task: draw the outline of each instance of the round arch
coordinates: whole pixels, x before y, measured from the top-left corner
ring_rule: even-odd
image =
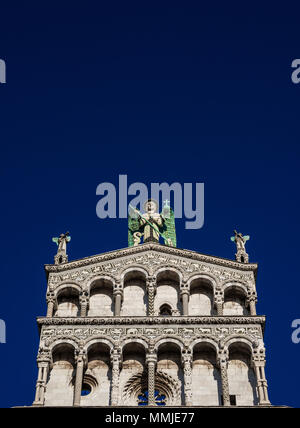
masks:
[[[227,281],[227,282],[223,284],[223,287],[224,293],[230,289],[236,288],[237,289],[238,289],[245,294],[246,297],[248,292],[248,287],[245,283],[237,281]]]
[[[133,272],[138,272],[143,274],[146,281],[150,275],[148,269],[143,266],[137,265],[132,265],[134,266],[126,267],[121,271],[120,277],[122,285],[122,287],[125,280],[125,277],[129,274]]]
[[[155,281],[157,282],[160,275],[161,274],[169,271],[175,273],[178,277],[179,281],[179,286],[181,286],[184,275],[182,269],[177,266],[175,267],[171,265],[162,265],[164,266],[159,266],[154,272]]]
[[[163,338],[161,338],[155,343],[154,350],[157,352],[159,352],[159,348],[163,345],[170,343],[175,344],[178,348],[181,353],[184,348],[184,342],[179,339],[174,338],[174,337],[167,336]]]
[[[74,281],[65,281],[61,283],[60,284],[54,291],[55,297],[57,298],[61,292],[68,288],[72,289],[77,291],[79,295],[80,294],[82,290],[83,292],[81,285]]]
[[[79,351],[79,344],[76,340],[72,339],[68,339],[64,338],[65,339],[60,339],[56,340],[49,345],[49,349],[52,357],[54,350],[55,352],[55,348],[62,345],[69,345],[73,347],[74,351]]]
[[[144,339],[134,337],[136,338],[128,338],[124,339],[121,343],[122,353],[123,355],[123,351],[126,345],[133,343],[137,343],[143,346],[146,353],[149,349],[149,345],[148,342]]]
[[[103,336],[98,336],[92,339],[87,339],[84,344],[83,350],[87,353],[89,352],[89,350],[93,345],[102,343],[108,346],[110,350],[112,350],[114,346],[113,342],[105,337]]]
[[[216,353],[216,355],[218,355],[219,349],[218,343],[213,339],[209,338],[197,338],[190,343],[189,347],[192,351],[193,352],[195,347],[199,344],[208,344],[213,347],[213,348]]]
[[[195,274],[190,277],[189,278],[187,282],[188,288],[190,291],[191,284],[196,280],[206,280],[211,286],[214,292],[217,287],[219,284],[219,283],[218,279],[211,274],[206,274]]]
[[[230,347],[239,343],[241,343],[247,347],[252,357],[253,353],[253,349],[255,342],[255,340],[253,340],[253,341],[245,337],[242,337],[238,335],[234,336],[231,336],[224,340],[224,344],[228,351],[230,351]]]
[[[89,277],[85,284],[85,289],[90,293],[91,290],[95,282],[103,280],[111,283],[113,288],[114,288],[116,282],[114,277],[110,275],[106,275],[106,274],[104,275],[95,275],[91,277]]]

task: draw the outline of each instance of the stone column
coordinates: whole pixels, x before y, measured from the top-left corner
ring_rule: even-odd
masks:
[[[89,297],[88,292],[84,291],[80,293],[80,313],[81,317],[86,317],[87,315],[89,301]]]
[[[55,302],[55,298],[54,293],[50,291],[50,292],[47,293],[47,317],[53,317]]]
[[[155,406],[155,395],[154,397],[155,391],[155,369],[157,361],[157,357],[156,353],[149,353],[146,358],[146,362],[148,369],[148,406]]]
[[[215,306],[217,310],[217,314],[218,316],[222,316],[223,314],[224,294],[223,291],[221,288],[216,288],[214,297],[215,305]]]
[[[36,384],[36,390],[35,399],[33,403],[33,405],[37,405],[41,404],[40,401],[40,394],[41,384],[43,376],[42,369],[43,371],[43,368],[41,364],[39,362],[38,367],[38,376]]]
[[[115,316],[119,317],[121,312],[121,306],[123,295],[123,290],[118,288],[116,288],[113,293],[114,295],[115,314]]]
[[[153,277],[149,277],[147,280],[147,285],[146,283],[148,295],[148,315],[150,316],[154,316],[154,307],[155,289],[155,278]]]
[[[268,386],[265,374],[265,361],[263,366],[261,366],[261,371],[262,383],[264,395],[264,403],[265,405],[269,405],[271,404],[269,400],[268,393]]]
[[[76,357],[76,373],[74,389],[74,395],[73,406],[77,406],[76,407],[80,406],[82,388],[84,369],[86,358],[84,351],[80,351]]]
[[[257,384],[257,388],[259,400],[259,405],[270,405],[270,402],[268,396],[268,388],[267,381],[265,375],[265,352],[264,348],[262,348],[258,350],[254,350],[253,354],[252,363],[253,366],[255,371]]]
[[[189,350],[186,350],[182,351],[182,362],[184,374],[184,385],[185,405],[188,406],[192,406],[192,352]]]
[[[256,310],[257,296],[255,292],[248,292],[247,300],[247,304],[249,308],[251,317],[256,315]]]
[[[49,362],[45,362],[41,364],[43,364],[42,370],[42,376],[40,392],[40,402],[44,404],[45,395],[47,379],[48,378],[49,366]]]
[[[230,406],[230,399],[229,390],[228,375],[227,371],[228,363],[228,353],[226,350],[222,349],[219,353],[218,360],[219,369],[220,369],[222,387],[223,405],[226,406]]]
[[[113,406],[118,406],[119,388],[120,364],[121,364],[121,349],[119,348],[115,348],[111,350],[111,355],[112,373],[112,377],[111,398],[111,405]]]
[[[33,406],[43,406],[44,404],[45,393],[48,375],[49,371],[50,363],[50,355],[49,350],[41,349],[40,348],[39,353],[37,358],[38,368],[38,376],[36,384],[36,390],[35,399],[33,403]]]
[[[188,316],[188,310],[189,296],[190,294],[188,289],[187,288],[183,288],[180,293],[181,299],[182,300],[183,314],[184,316]]]

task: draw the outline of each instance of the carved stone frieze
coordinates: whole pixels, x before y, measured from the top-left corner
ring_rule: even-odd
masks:
[[[158,326],[149,328],[147,325],[143,326],[134,326],[129,328],[125,325],[121,326],[111,326],[95,328],[93,325],[84,325],[80,328],[77,326],[70,325],[66,327],[55,325],[50,326],[46,324],[43,325],[41,333],[41,340],[47,347],[53,342],[63,339],[73,339],[77,342],[82,341],[85,343],[94,338],[105,337],[109,339],[114,343],[121,343],[126,341],[135,337],[143,340],[148,343],[154,340],[154,344],[163,338],[169,337],[173,337],[180,340],[187,346],[198,338],[208,338],[213,339],[217,344],[221,340],[222,342],[229,338],[247,338],[251,340],[255,346],[256,342],[262,338],[262,330],[260,325],[255,324],[243,326],[239,325],[229,324],[228,325],[224,322],[221,328],[216,325],[193,325],[189,327],[165,326]],[[112,324],[112,318],[109,323]]]
[[[257,268],[257,264],[242,264],[229,260],[216,257],[203,255],[192,251],[175,249],[170,247],[161,246],[157,244],[146,244],[139,247],[132,247],[124,250],[120,250],[67,263],[60,265],[46,265],[45,268],[49,274],[48,283],[50,288],[54,288],[64,281],[75,281],[78,283],[83,283],[97,274],[109,274],[117,277],[121,271],[131,266],[140,266],[148,269],[150,275],[155,271],[156,267],[160,267],[164,265],[177,268],[187,277],[199,273],[205,273],[214,275],[222,282],[229,280],[253,283],[255,273]]]
[[[183,276],[185,281],[197,274],[202,274],[209,275],[217,280],[219,285],[231,281],[236,283],[241,282],[246,285],[247,289],[253,293],[255,289],[255,283],[254,274],[256,269],[256,265],[240,265],[234,262],[226,263],[219,267],[214,257],[204,256],[199,260],[189,260],[186,254],[187,250],[183,250],[184,255],[180,255],[180,249],[177,256],[168,254],[169,248],[164,246],[164,250],[167,254],[162,255],[160,251],[154,251],[144,250],[142,254],[118,258],[118,260],[106,261],[94,260],[94,258],[89,258],[89,265],[82,267],[74,262],[62,265],[52,265],[46,266],[46,270],[49,270],[48,285],[50,291],[54,290],[63,283],[74,282],[84,289],[86,288],[96,275],[108,275],[115,280],[119,280],[120,273],[126,269],[132,267],[138,267],[146,269],[149,275],[155,275],[156,268],[167,267],[172,267],[178,270]],[[243,269],[244,266],[252,266],[248,272]],[[116,252],[120,256],[120,252]],[[199,254],[191,252],[195,255]]]

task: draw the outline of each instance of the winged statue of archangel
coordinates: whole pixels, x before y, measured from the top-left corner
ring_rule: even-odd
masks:
[[[244,236],[240,233],[239,233],[235,230],[234,229],[235,236],[231,237],[231,241],[235,242],[237,247],[237,252],[244,252],[246,253],[245,245],[246,243],[250,238],[250,236],[248,235]]]
[[[130,211],[128,217],[128,247],[140,245],[142,238],[144,243],[151,242],[159,242],[161,236],[165,245],[176,247],[176,241],[175,218],[173,209],[170,206],[168,200],[164,201],[164,205],[161,213],[158,213],[158,204],[154,199],[150,199],[145,202],[144,207],[145,213],[143,214],[134,207],[130,205]]]
[[[56,243],[58,247],[58,253],[66,253],[67,243],[71,241],[71,236],[69,236],[69,232],[64,233],[66,234],[60,234],[59,237],[54,237],[52,238],[52,242]]]
[[[69,232],[62,234],[59,235],[59,237],[54,237],[52,238],[52,242],[56,243],[58,247],[56,256],[55,257],[55,263],[58,264],[65,262],[67,262],[68,258],[67,253],[67,243],[71,241],[71,236],[69,236]]]

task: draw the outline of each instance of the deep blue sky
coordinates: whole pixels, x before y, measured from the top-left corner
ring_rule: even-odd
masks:
[[[0,57],[7,62],[7,84],[0,87],[1,195],[1,284],[0,317],[7,323],[7,344],[0,344],[0,406],[29,405],[33,402],[37,370],[35,361],[39,340],[35,317],[46,313],[45,295],[46,285],[43,264],[52,262],[56,247],[50,239],[69,229],[73,238],[69,247],[69,259],[75,259],[127,246],[127,220],[99,220],[95,215],[97,185],[105,181],[117,183],[119,174],[127,174],[129,182],[205,182],[205,223],[202,229],[194,231],[185,230],[183,221],[177,221],[178,246],[227,258],[234,258],[234,246],[229,239],[234,228],[252,236],[248,246],[251,261],[259,262],[257,286],[259,299],[258,314],[266,314],[267,379],[272,403],[299,406],[299,364],[300,346],[291,342],[291,321],[300,317],[299,298],[299,140],[300,86],[291,82],[291,61],[300,57],[299,36],[299,10],[295,4],[258,3],[148,2],[6,2],[1,5],[0,30]]]

